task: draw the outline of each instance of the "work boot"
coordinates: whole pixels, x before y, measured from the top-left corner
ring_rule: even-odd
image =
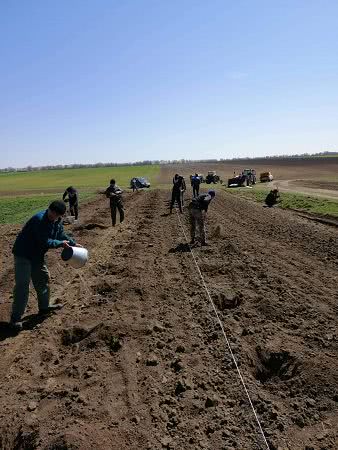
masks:
[[[14,331],[18,332],[22,331],[23,327],[23,323],[21,321],[13,322],[12,321],[9,323],[9,327]]]
[[[48,308],[39,310],[39,314],[42,315],[50,313],[61,309],[62,307],[63,309],[63,304],[57,303],[59,304],[52,304],[48,306]]]

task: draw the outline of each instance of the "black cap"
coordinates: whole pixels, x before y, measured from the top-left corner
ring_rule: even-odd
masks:
[[[52,211],[57,213],[58,214],[63,215],[66,211],[66,205],[63,201],[59,200],[55,200],[49,205],[49,209]]]

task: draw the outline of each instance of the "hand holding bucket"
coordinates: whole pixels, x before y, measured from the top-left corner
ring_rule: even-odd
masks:
[[[88,259],[88,250],[82,247],[76,247],[68,246],[63,249],[63,250],[61,254],[61,257],[63,261],[68,262],[71,266],[75,268],[79,268],[83,267],[86,263]]]

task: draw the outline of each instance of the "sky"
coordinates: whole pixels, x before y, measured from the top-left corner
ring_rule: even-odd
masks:
[[[15,2],[8,0],[0,0],[0,168],[62,164],[110,162],[132,162],[141,160],[196,159],[249,157],[320,152],[338,150],[338,2],[334,0],[202,0],[39,0]]]

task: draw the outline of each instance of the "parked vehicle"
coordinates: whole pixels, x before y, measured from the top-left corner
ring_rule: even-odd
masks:
[[[133,181],[135,180],[136,187],[137,189],[146,188],[150,188],[150,183],[146,178],[142,177],[135,177],[130,180],[130,187],[133,188]]]
[[[253,169],[244,169],[241,174],[238,175],[228,180],[228,187],[238,187],[254,185],[256,184],[256,171]]]
[[[205,182],[208,184],[214,183],[214,184],[218,183],[222,183],[222,181],[218,175],[217,175],[215,171],[208,171],[208,173],[206,177]]]
[[[260,182],[269,182],[273,181],[273,174],[272,176],[271,172],[264,172],[260,174]]]
[[[247,179],[246,175],[242,174],[239,175],[234,177],[230,179],[228,179],[228,187],[240,187],[245,186]]]

